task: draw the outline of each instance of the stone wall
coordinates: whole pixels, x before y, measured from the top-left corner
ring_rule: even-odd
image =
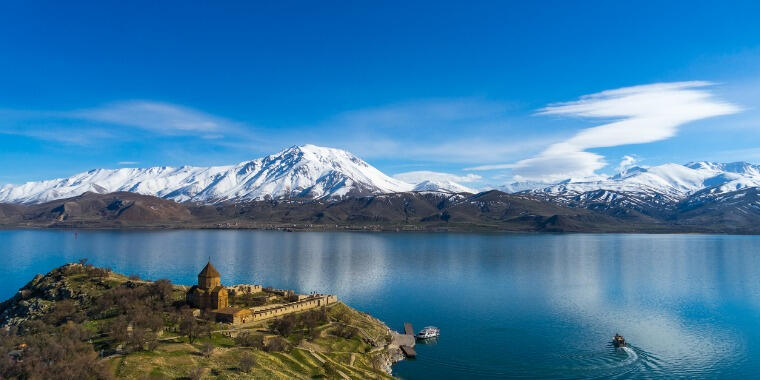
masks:
[[[240,284],[236,285],[227,287],[228,291],[233,295],[248,294],[258,293],[262,291],[262,285],[246,284]]]
[[[244,309],[228,308],[228,309],[216,313],[216,321],[226,323],[237,324],[244,323],[252,320],[252,314],[250,310]]]
[[[299,312],[335,303],[339,300],[335,295],[314,295],[304,300],[290,303],[266,309],[261,309],[253,312],[251,321],[257,321],[280,316],[296,312]]]

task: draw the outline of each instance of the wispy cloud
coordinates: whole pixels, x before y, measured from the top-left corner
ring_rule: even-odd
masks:
[[[227,136],[239,137],[243,136],[247,137],[251,134],[243,124],[186,107],[167,103],[141,100],[110,103],[99,107],[67,111],[56,111],[0,110],[1,133],[20,135],[44,140],[76,145],[86,145],[105,140],[142,137],[141,133],[129,133],[138,131],[159,136],[192,136],[209,140],[221,139]]]
[[[470,183],[482,180],[481,176],[475,174],[459,175],[449,173],[430,171],[411,171],[393,175],[393,177],[405,182],[415,184],[425,181],[455,182],[460,183]]]
[[[365,158],[404,159],[409,160],[472,164],[503,159],[507,157],[519,157],[534,153],[553,139],[526,131],[510,119],[515,108],[514,104],[477,98],[456,98],[452,99],[431,99],[400,103],[343,112],[308,128],[301,128],[294,140],[306,138],[312,143],[337,147],[349,150]]]
[[[494,161],[510,157],[518,157],[535,152],[555,139],[548,137],[529,137],[520,139],[498,136],[494,136],[490,139],[478,137],[462,138],[458,136],[452,136],[442,141],[424,138],[396,139],[392,137],[379,136],[372,139],[359,138],[351,139],[347,138],[332,140],[336,147],[347,149],[365,158],[388,158],[451,163],[460,163],[471,164],[486,161]],[[326,140],[320,144],[330,145],[330,140]]]
[[[400,129],[410,132],[421,130],[438,130],[443,126],[448,127],[474,125],[479,126],[485,123],[491,123],[503,117],[511,107],[506,103],[474,98],[459,98],[455,99],[431,99],[392,104],[381,106],[343,112],[331,119],[328,123],[349,126],[353,129],[367,130]],[[415,130],[407,130],[411,127]]]
[[[554,104],[540,110],[539,114],[615,119],[619,120],[582,130],[565,141],[552,144],[536,156],[508,164],[486,165],[471,168],[475,170],[511,169],[515,178],[534,180],[557,180],[572,177],[592,177],[596,175],[596,171],[607,165],[603,156],[587,151],[588,149],[654,142],[670,138],[676,135],[680,126],[686,123],[706,118],[740,112],[739,106],[717,100],[706,88],[712,83],[699,81],[660,83],[611,90],[583,97],[578,101]]]
[[[231,121],[189,108],[177,105],[165,103],[139,100],[113,103],[96,108],[70,112],[63,115],[71,118],[85,120],[93,122],[119,125],[138,128],[164,134],[196,134],[202,136],[216,136],[226,131],[237,130],[240,125]]]
[[[134,161],[120,161],[119,160],[118,165],[136,165],[140,162]]]
[[[0,133],[12,135],[24,136],[47,141],[68,145],[87,145],[95,141],[114,138],[117,135],[106,129],[94,127],[90,128],[68,126],[64,124],[56,123],[42,123],[38,124],[17,126],[6,126],[0,129]]]
[[[638,163],[639,159],[631,155],[625,155],[621,160],[616,168],[617,173],[621,173],[630,168],[634,166]]]

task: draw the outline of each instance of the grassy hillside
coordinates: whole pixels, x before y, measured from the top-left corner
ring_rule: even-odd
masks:
[[[61,378],[109,379],[114,378],[191,379],[214,378],[240,379],[255,378],[295,379],[330,378],[381,379],[390,377],[387,372],[394,353],[388,349],[389,330],[382,322],[340,303],[271,320],[238,326],[215,323],[204,312],[196,316],[184,301],[185,287],[173,285],[166,280],[143,281],[81,263],[62,266],[43,276],[38,275],[12,298],[0,304],[0,338],[0,378],[56,379]]]

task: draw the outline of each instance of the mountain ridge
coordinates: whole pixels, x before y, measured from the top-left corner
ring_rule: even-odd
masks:
[[[309,210],[333,207],[337,210],[351,203],[374,202],[394,196],[408,200],[417,197],[467,197],[486,193],[457,183],[440,176],[412,184],[386,175],[351,153],[340,149],[304,145],[290,147],[278,153],[228,166],[194,167],[189,166],[109,169],[95,169],[66,178],[26,183],[18,186],[7,185],[0,188],[0,219],[10,221],[29,210],[21,205],[43,204],[58,200],[70,200],[59,205],[69,216],[77,208],[71,199],[90,193],[103,195],[124,192],[146,195],[176,202],[203,205],[221,205],[224,210],[232,209],[231,204],[251,204],[259,202],[257,209],[264,213],[266,201],[290,202]],[[652,225],[678,225],[683,218],[697,218],[708,223],[710,214],[718,220],[735,221],[739,229],[750,228],[742,225],[754,220],[755,205],[748,200],[755,200],[753,189],[760,187],[760,166],[744,162],[721,163],[695,160],[684,165],[669,163],[651,167],[633,166],[614,175],[587,180],[567,180],[555,183],[526,182],[503,185],[499,190],[519,198],[542,202],[541,210],[548,204],[566,209],[589,210],[597,215],[621,220]],[[167,220],[168,224],[187,223],[204,225],[187,208],[183,211],[173,206],[160,206],[178,219]],[[353,211],[343,211],[344,220],[335,216],[340,223],[363,219],[372,220],[389,212],[378,210],[373,215],[351,214],[358,209],[351,205]],[[151,207],[143,208],[137,203],[132,210],[122,210],[126,218],[136,212],[142,224],[152,224],[142,216],[151,214]],[[746,214],[741,218],[729,218],[728,204]],[[256,216],[263,221],[270,218],[277,223],[288,219],[271,214]],[[389,224],[400,223],[401,215],[394,215],[383,220]],[[108,206],[97,203],[87,207],[102,208]],[[420,217],[432,220],[437,217],[432,214]],[[218,215],[211,219],[223,220],[228,217]],[[109,211],[101,211],[101,217],[111,215]],[[475,224],[485,221],[469,218]],[[594,225],[591,230],[606,229]],[[199,206],[191,211],[197,212],[203,208]],[[317,207],[311,201],[321,201]],[[52,215],[48,209],[43,215]]]
[[[760,165],[756,165],[745,162],[721,163],[701,161],[699,162],[690,162],[684,165],[669,163],[651,167],[633,167],[614,175],[601,179],[586,181],[565,180],[557,183],[547,184],[536,183],[527,185],[518,183],[506,185],[503,189],[508,190],[517,187],[521,187],[517,192],[528,192],[561,198],[570,195],[576,195],[592,191],[603,190],[627,193],[634,193],[645,194],[652,196],[657,194],[669,198],[673,201],[679,201],[699,192],[712,188],[712,193],[725,193],[742,189],[760,186]]]
[[[87,193],[75,197],[38,204],[0,204],[0,228],[40,228],[149,229],[178,228],[246,229],[400,231],[586,232],[601,233],[715,233],[760,234],[760,188],[748,188],[714,197],[697,196],[665,207],[657,207],[625,194],[601,190],[574,200],[568,204],[555,203],[529,194],[509,194],[494,190],[476,194],[431,192],[413,192],[382,194],[336,199],[273,199],[238,202],[225,202],[213,205],[188,202],[180,203],[167,199],[127,192],[103,194]]]

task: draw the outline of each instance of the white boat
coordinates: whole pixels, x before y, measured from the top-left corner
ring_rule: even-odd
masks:
[[[437,338],[440,334],[440,330],[436,327],[432,326],[428,326],[424,328],[416,335],[416,338],[421,339]]]

